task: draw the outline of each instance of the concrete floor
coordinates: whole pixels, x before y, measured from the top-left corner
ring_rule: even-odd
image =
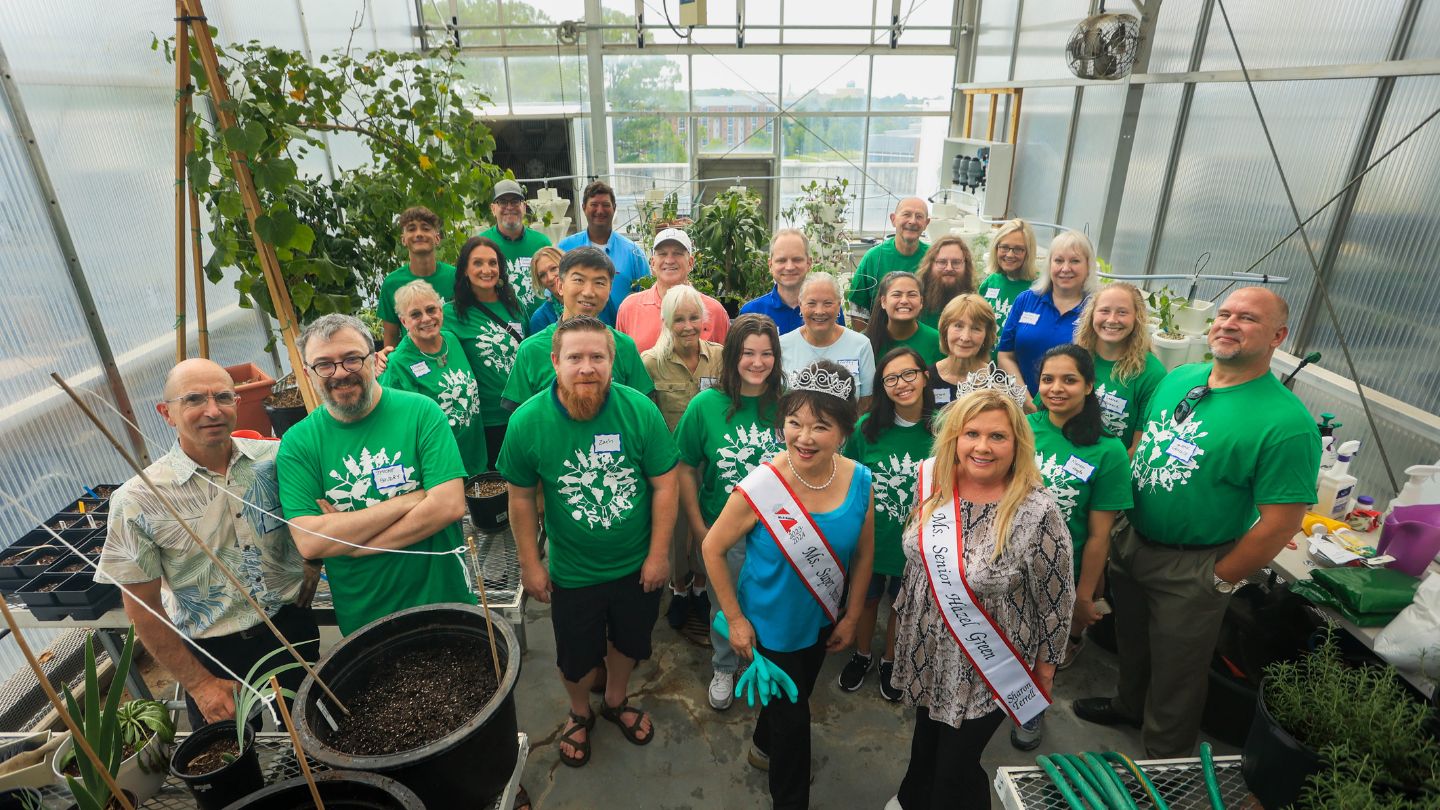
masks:
[[[653,713],[658,739],[644,748],[629,744],[614,725],[600,720],[592,733],[592,759],[583,769],[562,765],[557,742],[568,705],[554,663],[554,642],[547,605],[531,602],[527,606],[528,647],[516,696],[520,727],[530,735],[532,746],[523,781],[536,807],[545,810],[588,810],[592,808],[650,808],[672,810],[769,807],[765,775],[747,764],[746,757],[756,712],[740,701],[724,713],[710,709],[705,695],[711,673],[708,649],[697,647],[672,630],[662,616],[654,629],[655,655],[637,668],[630,685],[630,702]],[[914,711],[881,699],[873,672],[858,693],[844,693],[835,682],[849,654],[830,655],[812,698],[812,746],[817,769],[810,799],[814,808],[860,808],[880,810],[896,790],[907,766]],[[1055,704],[1047,714],[1044,743],[1028,754],[1010,746],[1007,723],[995,734],[982,760],[992,777],[997,767],[1033,765],[1037,753],[1118,750],[1143,759],[1138,730],[1102,727],[1077,720],[1068,706],[1073,698],[1114,693],[1116,658],[1092,643],[1070,669],[1057,676]],[[1216,742],[1216,754],[1239,753],[1234,748]],[[883,613],[875,649],[883,643]],[[1002,807],[992,795],[992,808]]]

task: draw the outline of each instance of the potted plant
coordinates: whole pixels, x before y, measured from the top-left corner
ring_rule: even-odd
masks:
[[[291,427],[306,417],[307,413],[303,398],[295,381],[295,374],[291,372],[276,382],[274,391],[263,403],[275,437],[280,438]]]
[[[134,646],[134,630],[131,626],[119,660],[114,662],[112,686],[102,705],[93,635],[85,645],[84,709],[66,684],[63,689],[67,712],[112,779],[117,777],[123,759],[124,749],[118,718],[122,686],[131,666]],[[57,749],[53,766],[58,780],[67,784],[80,810],[104,810],[111,807],[118,807],[110,788],[88,756],[67,757],[74,765],[74,776],[64,771],[68,752],[74,743],[72,738]],[[132,792],[126,785],[120,785],[123,791]]]
[[[234,693],[235,719],[208,724],[194,731],[176,747],[170,759],[170,771],[186,785],[201,810],[218,810],[261,789],[264,783],[254,742],[258,723],[250,719],[260,711],[261,703],[281,698],[293,698],[293,693],[283,689],[277,696],[271,683],[271,678],[301,666],[298,662],[291,661],[260,673],[262,669],[275,655],[287,653],[281,646],[258,660],[245,676],[245,684],[238,685]]]
[[[690,218],[679,216],[678,191],[666,194],[661,190],[651,188],[637,205],[637,219],[635,227],[636,242],[647,255],[651,252],[654,236],[663,229],[672,227],[684,229],[692,224]]]
[[[1411,698],[1391,666],[1349,666],[1343,659],[1331,628],[1320,645],[1297,661],[1276,663],[1266,667],[1251,728],[1243,750],[1242,770],[1247,786],[1266,807],[1279,808],[1297,802],[1304,808],[1372,807],[1405,810],[1437,807],[1440,802],[1440,747],[1425,726],[1436,710]],[[1347,803],[1336,798],[1358,792],[1379,803]]]
[[[237,409],[236,430],[254,430],[263,436],[270,434],[271,427],[263,405],[266,398],[271,394],[275,380],[252,361],[237,365],[225,367],[234,384],[234,390],[240,397]]]
[[[478,531],[489,533],[496,532],[508,526],[508,487],[500,474],[495,472],[487,472],[467,479],[465,494],[472,522]]]
[[[1149,306],[1159,320],[1159,324],[1156,331],[1152,336],[1152,350],[1168,371],[1187,362],[1189,354],[1189,341],[1187,336],[1179,330],[1175,323],[1174,316],[1179,301],[1167,287],[1149,295]]]
[[[507,786],[519,752],[514,694],[520,666],[520,646],[505,620],[490,621],[486,612],[477,606],[452,603],[422,606],[399,611],[369,624],[341,640],[316,667],[316,673],[330,685],[352,714],[345,716],[323,696],[313,677],[307,677],[296,696],[294,717],[296,732],[307,755],[332,769],[365,771],[390,776],[413,790],[428,807],[485,807]],[[489,647],[492,628],[503,673],[496,674]]]
[[[854,270],[850,246],[851,236],[847,229],[846,212],[854,202],[854,196],[848,193],[848,180],[838,177],[833,181],[812,181],[801,187],[801,195],[781,213],[784,217],[798,226],[806,236],[814,268],[838,274],[848,273]]]
[[[413,791],[393,779],[377,774],[354,771],[326,771],[312,774],[316,786],[327,807],[362,808],[366,810],[425,810],[425,806]],[[306,810],[314,806],[308,783],[302,775],[269,786],[230,806],[227,810]]]
[[[696,278],[708,280],[713,288],[715,297],[725,304],[733,318],[741,302],[767,292],[771,284],[766,260],[769,244],[769,229],[757,195],[742,188],[732,188],[718,194],[712,203],[702,206],[689,234],[695,243],[697,258]]]
[[[144,802],[159,792],[167,772],[167,764],[176,729],[172,718],[162,702],[145,699],[134,699],[121,704],[116,711],[115,718],[120,730],[120,743],[123,751],[121,764],[115,776],[121,788],[134,795],[136,802]],[[68,775],[78,775],[72,743],[67,740],[58,750],[54,762],[55,774],[61,779]],[[123,676],[111,683],[117,685],[123,682]]]
[[[1203,334],[1207,329],[1209,321],[1213,320],[1215,303],[1199,299],[1189,300],[1182,299],[1175,313],[1175,324],[1182,333],[1190,335]]]

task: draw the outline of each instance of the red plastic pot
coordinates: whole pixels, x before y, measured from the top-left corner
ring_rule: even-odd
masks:
[[[271,436],[271,424],[263,404],[265,399],[271,394],[275,380],[252,362],[240,364],[225,368],[235,383],[235,392],[240,395],[236,428],[240,430],[255,430],[263,436]]]

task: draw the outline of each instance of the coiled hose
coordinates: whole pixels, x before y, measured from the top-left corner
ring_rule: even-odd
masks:
[[[1160,793],[1143,769],[1130,756],[1114,751],[1101,753],[1089,752],[1080,755],[1061,753],[1037,756],[1036,763],[1048,776],[1071,810],[1140,810],[1111,762],[1130,774],[1141,787],[1156,810],[1169,810]],[[1201,745],[1200,758],[1205,786],[1212,810],[1226,810],[1215,774],[1211,745],[1207,742]]]

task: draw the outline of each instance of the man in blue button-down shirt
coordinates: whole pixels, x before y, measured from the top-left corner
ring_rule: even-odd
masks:
[[[561,240],[558,245],[560,250],[567,251],[580,246],[591,245],[605,252],[615,267],[614,281],[610,294],[610,303],[601,314],[600,318],[612,327],[620,304],[633,290],[635,283],[650,274],[649,264],[641,249],[631,240],[612,230],[616,206],[616,199],[612,188],[603,181],[598,180],[587,185],[582,194],[582,207],[588,227]]]

